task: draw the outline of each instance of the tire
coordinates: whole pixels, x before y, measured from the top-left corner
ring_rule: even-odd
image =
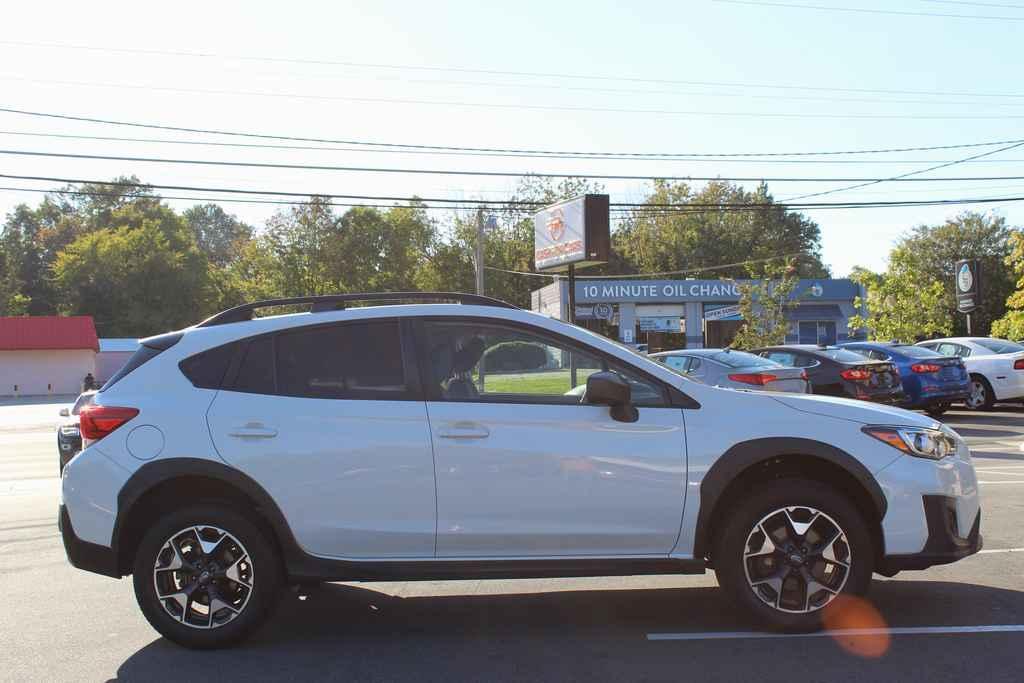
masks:
[[[925,413],[930,416],[936,418],[940,417],[949,410],[951,404],[945,403],[934,405],[925,409]]]
[[[134,564],[133,582],[137,601],[146,619],[164,637],[188,648],[209,649],[232,645],[248,637],[267,619],[279,596],[282,579],[281,563],[268,536],[236,510],[224,504],[207,503],[192,505],[164,516],[149,528],[138,547]],[[158,584],[164,599],[158,596]],[[156,570],[158,564],[168,568]],[[178,553],[170,546],[174,542]]]
[[[989,382],[983,375],[975,374],[971,374],[971,394],[965,401],[965,405],[968,410],[983,411],[991,410],[995,402],[995,398],[993,390]]]
[[[831,487],[819,481],[791,478],[767,482],[736,503],[717,535],[713,558],[718,584],[757,620],[771,629],[795,632],[813,631],[822,628],[822,612],[836,595],[863,595],[869,587],[875,563],[874,546],[868,524],[850,501]],[[788,526],[792,530],[804,529],[794,550],[785,552],[791,541],[773,543],[760,529],[766,528],[773,533],[783,525],[786,515],[798,524]],[[834,543],[813,543],[829,532],[833,525],[843,533]],[[819,580],[820,589],[806,582],[805,575]],[[806,548],[810,553],[800,553],[807,539]],[[774,552],[763,553],[770,544]],[[801,525],[813,519],[808,527]],[[755,548],[748,558],[747,551]]]

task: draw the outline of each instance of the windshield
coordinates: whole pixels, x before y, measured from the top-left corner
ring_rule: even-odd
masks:
[[[732,368],[750,367],[773,368],[783,367],[779,363],[747,352],[739,351],[730,351],[708,354],[711,359]]]
[[[933,350],[923,347],[909,345],[905,346],[899,345],[901,346],[894,346],[893,350],[898,353],[911,358],[928,358],[943,357],[943,355]]]
[[[844,349],[820,349],[816,352],[833,360],[841,362],[864,362],[865,356],[850,350]]]
[[[996,354],[1006,354],[1024,351],[1024,345],[1004,340],[996,339],[979,339],[974,342]]]

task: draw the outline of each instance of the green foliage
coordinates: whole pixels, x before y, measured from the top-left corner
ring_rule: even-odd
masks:
[[[979,308],[972,316],[973,333],[984,335],[989,333],[991,323],[1005,314],[1007,297],[1013,292],[1015,278],[1006,260],[1011,251],[1010,239],[1012,232],[1002,216],[968,211],[962,213],[940,225],[930,226],[918,226],[898,242],[890,257],[890,261],[898,261],[898,272],[912,273],[919,282],[929,283],[938,282],[942,288],[942,303],[952,322],[952,334],[966,334],[966,317],[956,312],[954,280],[955,263],[960,259],[980,259],[981,266],[982,295]]]
[[[90,232],[78,238],[59,254],[53,266],[53,280],[62,302],[58,310],[62,314],[88,314],[93,316],[101,336],[144,336],[189,325],[201,318],[207,294],[208,271],[206,258],[198,249],[182,220],[166,207],[146,217],[129,206],[111,213],[112,227]]]
[[[991,330],[991,335],[1014,340],[1024,340],[1024,231],[1016,230],[1010,236],[1011,252],[1006,259],[1006,264],[1017,277],[1016,290],[1007,299],[1006,303],[1008,310],[1003,317],[993,322]]]
[[[501,342],[488,349],[483,358],[484,370],[490,372],[536,370],[548,364],[548,357],[546,347],[540,344],[519,341]]]
[[[817,224],[800,214],[788,211],[781,205],[776,205],[764,184],[753,193],[726,181],[712,182],[696,193],[688,184],[657,181],[645,203],[651,204],[686,204],[719,206],[737,203],[763,203],[767,208],[751,211],[734,211],[712,208],[696,208],[687,212],[659,213],[651,211],[636,212],[614,236],[613,247],[638,272],[657,272],[693,269],[731,264],[741,264],[730,268],[715,270],[713,277],[743,278],[749,273],[743,262],[789,254],[801,254],[796,264],[798,276],[813,278],[828,277],[828,270],[820,260],[820,230]]]
[[[740,294],[739,309],[743,322],[730,346],[739,349],[750,349],[785,343],[788,326],[786,312],[799,304],[793,295],[799,283],[795,264],[770,263],[749,272],[755,279],[737,284]]]
[[[233,262],[237,256],[239,250],[251,239],[253,232],[252,227],[238,220],[236,216],[228,214],[218,205],[210,203],[195,206],[185,211],[183,216],[200,250],[204,252],[211,264],[218,267],[223,267]]]
[[[866,299],[857,298],[854,303],[858,309],[866,308],[868,314],[851,316],[849,326],[851,330],[866,329],[869,339],[912,343],[924,338],[950,336],[953,328],[953,317],[948,308],[944,286],[914,266],[906,251],[898,248],[892,252],[886,273],[880,275],[864,269],[856,269],[851,277],[865,288]]]

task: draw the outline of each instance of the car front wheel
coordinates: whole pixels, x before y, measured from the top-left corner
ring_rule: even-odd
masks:
[[[772,628],[789,631],[805,631],[820,628],[822,611],[839,596],[845,594],[860,595],[867,591],[874,568],[874,555],[871,537],[863,517],[844,496],[821,482],[798,479],[782,479],[769,482],[733,508],[717,539],[713,559],[718,583],[757,619]]]
[[[157,521],[146,533],[137,551],[133,579],[137,601],[149,623],[166,638],[186,647],[204,649],[227,646],[244,639],[263,623],[277,599],[281,582],[280,562],[263,532],[233,509],[212,504],[194,506],[172,513]]]

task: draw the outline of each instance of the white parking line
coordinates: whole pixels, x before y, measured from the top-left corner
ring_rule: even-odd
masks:
[[[1024,469],[1024,465],[1001,465],[1003,466],[983,467],[976,467],[975,470],[977,472],[983,472],[1005,470],[1019,470]]]
[[[980,480],[976,483],[985,485],[1000,484],[1024,484],[1024,480],[1002,481],[990,481]]]
[[[978,554],[986,554],[1007,553],[1011,553],[1024,552],[1024,548],[1003,548],[1001,549],[986,549],[980,550]]]
[[[886,635],[970,634],[991,633],[1024,632],[1024,624],[1008,625],[947,626],[929,627],[903,627],[852,629],[841,629],[807,633],[798,633],[730,632],[648,633],[646,639],[652,641],[665,641],[669,640],[686,641],[714,640],[764,639],[839,637],[860,637]]]

